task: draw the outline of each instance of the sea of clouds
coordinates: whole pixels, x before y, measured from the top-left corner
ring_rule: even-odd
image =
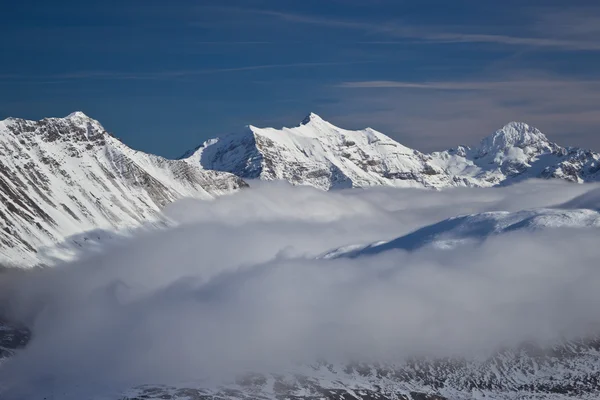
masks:
[[[58,398],[119,390],[138,385],[214,379],[249,370],[276,370],[291,362],[309,363],[322,358],[335,361],[370,360],[393,362],[409,356],[480,356],[530,340],[543,344],[600,333],[600,252],[598,228],[528,230],[491,236],[484,241],[445,250],[425,248],[412,252],[393,250],[367,257],[323,259],[318,256],[341,246],[390,240],[453,216],[491,211],[512,211],[548,207],[600,209],[600,186],[548,181],[531,181],[508,187],[481,189],[452,189],[441,191],[381,188],[327,192],[279,183],[254,183],[251,188],[213,201],[181,200],[163,210],[174,226],[107,244],[102,253],[82,255],[79,260],[52,268],[21,271],[10,270],[0,274],[0,308],[3,317],[27,325],[34,335],[26,348],[0,366],[0,398],[32,398],[52,392]]]

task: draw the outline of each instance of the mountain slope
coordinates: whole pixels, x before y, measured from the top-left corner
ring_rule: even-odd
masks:
[[[203,170],[200,166],[134,151],[106,132],[97,121],[77,112],[63,118],[51,118],[35,121],[10,118],[0,122],[0,262],[30,265],[44,261],[39,249],[55,245],[72,235],[95,229],[113,230],[136,227],[148,221],[156,221],[161,208],[168,203],[185,196],[208,198],[227,193],[245,185],[241,179],[227,173]]]
[[[443,188],[448,187],[486,187],[509,183],[528,178],[557,178],[577,182],[600,180],[600,155],[594,152],[573,148],[564,148],[552,143],[538,130],[523,123],[512,122],[483,140],[477,148],[460,147],[446,151],[427,154],[405,147],[385,135],[370,128],[358,131],[352,131],[339,128],[311,113],[298,127],[281,129],[248,127],[243,132],[210,140],[181,157],[189,162],[201,164],[204,168],[234,173],[242,178],[270,180],[286,180],[294,184],[309,185],[326,190],[338,188],[378,186]]]
[[[325,362],[310,367],[298,368],[293,371],[280,371],[276,374],[249,374],[228,385],[216,386],[175,386],[148,385],[130,391],[123,399],[132,400],[172,398],[207,400],[216,398],[229,400],[254,399],[286,399],[309,400],[326,399],[393,400],[459,400],[482,399],[501,400],[534,399],[597,399],[600,394],[599,384],[600,378],[599,357],[600,343],[597,339],[564,342],[551,347],[545,347],[528,344],[517,348],[500,351],[492,356],[476,359],[415,359],[396,364],[360,363],[337,365]]]
[[[600,228],[600,213],[594,210],[586,209],[535,209],[516,212],[495,211],[455,217],[424,227],[413,232],[390,241],[382,241],[367,245],[356,245],[348,246],[334,250],[325,254],[322,258],[353,258],[377,254],[396,249],[411,251],[428,246],[440,249],[447,249],[470,243],[479,243],[491,236],[506,233],[525,230],[529,231],[559,228]]]
[[[10,387],[0,389],[7,398],[28,399],[43,395],[67,400],[85,398],[93,399],[130,400],[188,399],[203,400],[221,399],[232,400],[269,399],[278,400],[293,399],[300,400],[337,399],[350,400],[464,400],[484,398],[493,400],[544,399],[597,399],[600,394],[600,341],[596,336],[588,339],[563,340],[551,345],[524,344],[511,348],[504,348],[486,356],[474,357],[410,358],[394,363],[370,362],[332,363],[322,360],[310,365],[292,364],[287,368],[280,368],[276,373],[252,372],[212,382],[208,379],[145,385],[123,390],[118,388],[105,387],[92,389],[78,386],[58,391],[53,380],[40,380],[37,387],[17,388],[13,394]],[[32,334],[27,329],[0,322],[0,364],[28,344]]]

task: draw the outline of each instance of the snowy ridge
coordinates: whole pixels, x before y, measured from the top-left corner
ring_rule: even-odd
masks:
[[[64,118],[49,118],[37,121],[10,118],[0,122],[0,258],[0,262],[23,266],[47,262],[40,253],[41,249],[52,247],[73,235],[96,229],[112,231],[134,228],[159,219],[159,211],[165,205],[179,198],[188,196],[206,199],[230,192],[246,184],[240,179],[227,173],[201,170],[200,166],[134,151],[106,132],[99,122],[78,111]]]
[[[351,258],[377,254],[392,250],[400,250],[413,251],[427,246],[436,249],[449,249],[472,243],[480,243],[490,236],[520,231],[549,230],[547,229],[566,228],[578,229],[587,228],[600,228],[600,213],[594,210],[586,209],[536,209],[516,212],[497,211],[454,217],[417,230],[413,232],[390,241],[381,241],[366,245],[352,245],[334,250],[322,256],[327,259],[344,257]]]
[[[204,168],[234,173],[242,178],[270,180],[285,180],[298,185],[309,185],[326,190],[340,188],[377,186],[442,188],[451,187],[486,187],[508,184],[528,178],[557,178],[579,183],[600,180],[600,154],[576,148],[565,148],[551,142],[538,130],[522,122],[512,122],[483,140],[477,148],[460,147],[446,151],[427,154],[405,147],[387,136],[370,128],[354,131],[338,128],[311,112],[298,127],[277,129],[248,126],[243,132],[210,140],[181,157],[189,162],[200,163]]]

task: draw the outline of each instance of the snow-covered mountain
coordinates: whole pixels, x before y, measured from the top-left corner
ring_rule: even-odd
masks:
[[[454,217],[419,229],[413,232],[390,241],[381,241],[366,245],[350,245],[328,252],[322,258],[338,258],[342,257],[353,258],[377,254],[396,249],[411,251],[419,249],[427,246],[438,249],[450,249],[464,244],[480,243],[491,236],[518,231],[525,231],[544,230],[560,228],[600,228],[600,213],[595,210],[583,208],[581,209],[537,209],[515,212],[497,211]]]
[[[109,134],[99,123],[78,111],[64,118],[49,118],[37,121],[10,118],[0,122],[0,263],[31,265],[46,261],[40,251],[53,246],[76,234],[99,229],[111,231],[135,227],[157,220],[160,208],[176,199],[188,196],[206,199],[229,192],[246,185],[241,179],[228,173],[203,170],[200,165],[177,160],[170,160],[133,150]]]
[[[427,154],[405,147],[382,133],[369,128],[358,131],[340,129],[311,112],[298,127],[281,129],[248,127],[242,132],[210,140],[183,156],[186,160],[201,164],[204,168],[234,173],[242,178],[270,180],[287,180],[293,184],[308,185],[323,189],[378,186],[443,188],[448,187],[486,187],[510,183],[527,178],[559,178],[575,182],[600,181],[600,154],[577,148],[565,148],[551,142],[538,130],[523,123],[512,122],[483,140],[477,148],[460,147],[451,150]]]

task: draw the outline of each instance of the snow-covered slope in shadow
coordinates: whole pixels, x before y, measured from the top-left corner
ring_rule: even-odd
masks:
[[[417,230],[411,233],[390,241],[382,241],[366,245],[353,245],[337,249],[325,254],[322,258],[336,258],[343,257],[352,258],[383,253],[392,250],[400,250],[413,251],[427,246],[439,249],[450,249],[462,245],[481,242],[493,235],[500,235],[506,233],[527,230],[537,230],[559,228],[600,228],[600,212],[588,209],[536,209],[516,212],[490,212],[454,217]]]

